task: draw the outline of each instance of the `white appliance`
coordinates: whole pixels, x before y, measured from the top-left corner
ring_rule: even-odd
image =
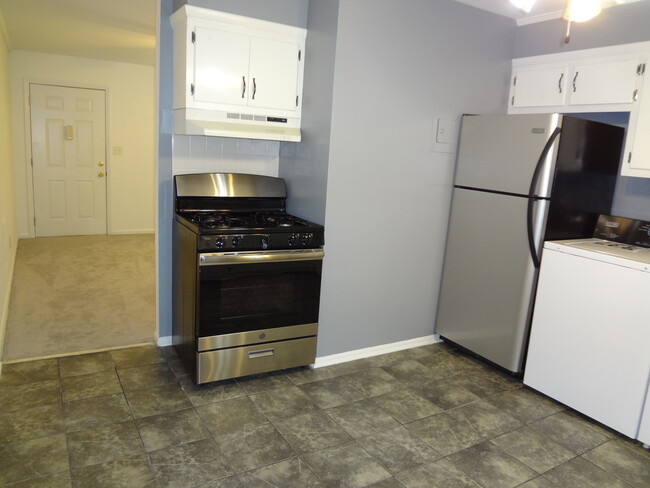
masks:
[[[525,384],[632,438],[637,438],[644,405],[647,413],[650,407],[645,406],[650,374],[650,299],[650,249],[598,239],[545,242],[524,378]]]

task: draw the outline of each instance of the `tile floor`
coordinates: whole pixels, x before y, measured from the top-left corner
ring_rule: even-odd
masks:
[[[650,487],[650,453],[634,442],[617,435],[532,392],[525,387],[442,344],[437,344],[314,370],[303,368],[201,386],[193,385],[170,348],[142,347],[79,356],[4,365],[0,382],[0,485],[16,487],[109,487],[298,488],[339,487],[410,488],[454,487],[535,488],[570,487]]]

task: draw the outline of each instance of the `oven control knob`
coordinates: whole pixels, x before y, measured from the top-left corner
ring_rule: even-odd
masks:
[[[309,244],[313,236],[314,235],[310,233],[306,233],[302,235],[302,244],[305,245]]]
[[[219,237],[215,239],[215,246],[217,249],[221,249],[225,246],[225,242],[223,238],[221,237]]]
[[[232,243],[232,247],[235,248],[239,246],[240,242],[240,238],[239,236],[235,236],[234,238],[233,236],[231,243]]]
[[[300,235],[298,234],[291,234],[288,238],[288,245],[291,247],[293,247],[297,245],[299,241]]]
[[[270,245],[271,239],[269,235],[263,235],[261,238],[261,245],[263,249],[268,249],[269,245]]]

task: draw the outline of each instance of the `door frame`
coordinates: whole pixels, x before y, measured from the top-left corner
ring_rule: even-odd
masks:
[[[32,163],[33,156],[32,151],[30,92],[30,85],[34,84],[67,87],[72,88],[101,90],[105,94],[105,140],[106,148],[105,152],[106,192],[106,235],[112,235],[110,195],[111,195],[111,155],[109,150],[110,144],[109,114],[110,98],[110,92],[108,86],[102,86],[66,81],[48,80],[28,78],[23,80],[23,102],[25,141],[25,165],[27,208],[29,232],[29,236],[18,236],[36,238],[35,223],[34,186],[34,173]]]

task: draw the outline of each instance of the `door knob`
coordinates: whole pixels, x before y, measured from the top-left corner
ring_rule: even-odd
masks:
[[[102,177],[106,174],[102,171],[99,171],[98,174],[99,177]]]
[[[98,166],[102,167],[104,166],[104,162],[103,161],[99,161],[101,162],[98,162]]]

